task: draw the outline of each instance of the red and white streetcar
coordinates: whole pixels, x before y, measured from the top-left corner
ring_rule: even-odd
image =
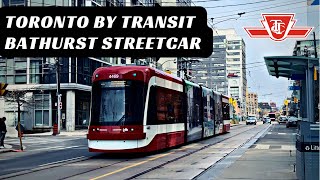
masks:
[[[229,116],[229,98],[212,90],[194,83],[171,75],[153,68],[142,66],[114,66],[112,67],[102,67],[97,69],[93,74],[92,97],[90,123],[87,138],[90,152],[113,152],[117,153],[122,152],[148,152],[155,151],[183,144],[230,131]]]

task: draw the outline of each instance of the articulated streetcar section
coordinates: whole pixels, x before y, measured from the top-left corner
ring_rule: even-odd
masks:
[[[153,68],[142,66],[122,66],[116,67],[103,67],[96,70],[93,75],[92,98],[91,118],[88,135],[87,134],[89,150],[91,152],[125,153],[152,152],[170,148],[228,132],[230,130],[229,113],[229,98],[217,92],[189,81],[176,77]]]

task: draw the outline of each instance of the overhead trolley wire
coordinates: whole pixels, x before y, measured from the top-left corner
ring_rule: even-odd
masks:
[[[263,8],[250,11],[245,11],[245,15],[246,14],[254,12],[257,12],[263,10],[277,8],[279,8],[279,4],[278,6],[275,6]],[[216,19],[226,17],[235,16],[239,14],[228,14],[230,15],[226,15],[214,17],[214,19]],[[300,1],[295,3],[291,2],[291,3],[282,4],[283,6],[286,5],[291,5],[301,3],[305,1]],[[206,6],[205,8],[207,8]]]

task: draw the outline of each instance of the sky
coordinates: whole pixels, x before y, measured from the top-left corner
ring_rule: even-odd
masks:
[[[282,105],[286,97],[291,95],[291,92],[288,90],[289,80],[281,77],[277,78],[269,75],[264,60],[264,56],[291,56],[296,40],[302,40],[300,39],[287,39],[282,42],[275,42],[270,39],[251,39],[242,27],[262,27],[260,21],[262,18],[261,13],[296,13],[294,19],[298,19],[295,26],[314,26],[318,36],[320,30],[319,23],[319,6],[307,6],[307,0],[194,0],[194,5],[206,7],[208,19],[214,18],[211,24],[213,23],[216,29],[221,29],[234,28],[239,36],[243,38],[246,44],[247,77],[249,92],[253,92],[258,93],[259,102],[276,102],[278,107]],[[246,13],[239,18],[237,14],[242,12]],[[310,34],[307,40],[312,37]],[[237,20],[230,18],[238,18]]]

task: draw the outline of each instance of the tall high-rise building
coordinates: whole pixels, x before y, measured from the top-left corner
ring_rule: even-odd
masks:
[[[293,52],[293,56],[302,56],[313,57],[314,59],[315,55],[314,40],[297,40]],[[320,57],[319,42],[320,42],[318,38],[316,41],[317,55],[318,59]]]
[[[247,107],[246,105],[248,115],[253,115],[258,116],[259,112],[258,111],[258,95],[255,93],[250,93],[252,92],[248,93],[247,102]]]
[[[55,66],[56,60],[51,57],[30,57],[26,58],[0,58],[0,82],[5,83],[9,83],[7,89],[13,91],[25,91],[24,99],[29,103],[24,103],[21,109],[21,122],[27,131],[43,131],[50,130],[57,119],[57,101],[56,90],[57,86],[56,73],[57,67]],[[135,59],[124,57],[87,57],[83,58],[60,57],[59,59],[60,65],[60,80],[61,86],[60,90],[62,105],[62,112],[61,116],[62,120],[62,129],[69,131],[73,131],[79,128],[87,128],[89,121],[91,94],[91,81],[92,75],[96,68],[104,66],[110,66],[123,64],[146,65],[157,60],[155,58]],[[1,0],[0,7],[15,6],[74,6],[78,7],[89,6],[113,7],[118,6],[191,6],[191,0],[167,0],[165,1],[159,0],[150,1],[144,0],[58,0],[54,1],[50,0]],[[8,128],[13,128],[16,126],[18,117],[16,104],[10,102],[0,96],[0,114],[7,117],[7,124]],[[177,64],[164,58],[160,58],[157,62],[162,63],[163,67],[168,68],[177,69]]]
[[[227,95],[236,99],[241,110],[241,115],[244,116],[246,115],[246,92],[247,84],[245,64],[246,64],[246,60],[245,43],[241,37],[237,35],[234,29],[219,29],[213,31],[213,50],[212,55],[208,58],[202,59],[202,62],[192,65],[192,72],[194,77],[194,81],[198,83],[213,89],[219,92]]]

